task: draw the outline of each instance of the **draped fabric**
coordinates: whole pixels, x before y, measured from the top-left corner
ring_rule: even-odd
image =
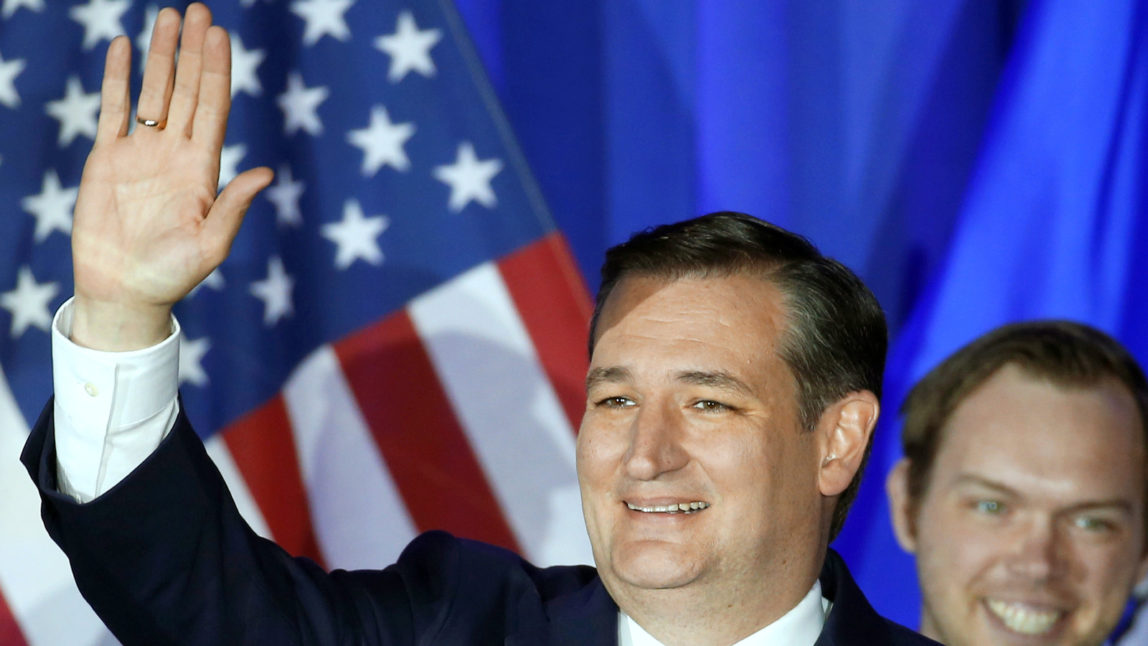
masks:
[[[276,183],[253,207],[230,260],[177,311],[186,329],[181,380],[185,404],[256,528],[330,566],[379,567],[418,528],[437,526],[516,547],[542,563],[587,561],[571,452],[581,401],[585,323],[603,249],[638,229],[715,210],[747,211],[801,233],[855,270],[873,288],[889,316],[892,337],[882,417],[865,483],[837,547],[877,610],[913,627],[919,604],[912,562],[893,542],[883,490],[885,472],[899,454],[896,410],[909,384],[959,345],[1004,321],[1053,316],[1081,319],[1113,334],[1148,362],[1148,311],[1137,295],[1146,273],[1146,108],[1148,3],[950,0],[847,2],[671,2],[635,0],[558,3],[463,0],[380,3],[362,0],[208,2],[233,37],[234,109],[223,173],[265,163],[278,171]],[[14,461],[29,424],[49,394],[47,317],[71,292],[68,216],[92,134],[102,53],[111,35],[126,32],[141,52],[153,2],[2,0],[0,10],[0,239],[0,456],[0,599],[0,644],[102,643],[107,637],[70,586],[66,563],[39,528],[34,492]]]
[[[493,0],[458,1],[532,167],[592,286],[600,248],[647,226],[714,210],[743,210],[796,230],[856,271],[875,292],[887,312],[892,336],[881,420],[865,481],[844,531],[836,543],[876,608],[910,627],[918,623],[919,601],[912,560],[895,544],[888,518],[883,477],[900,454],[897,409],[910,384],[957,347],[997,325],[1021,319],[1067,317],[1093,324],[1122,340],[1143,363],[1148,363],[1148,311],[1138,295],[1148,275],[1148,223],[1145,95],[1148,90],[1148,3],[1134,0],[1106,3],[941,1],[666,3],[657,2],[579,3],[578,8],[531,6]]]

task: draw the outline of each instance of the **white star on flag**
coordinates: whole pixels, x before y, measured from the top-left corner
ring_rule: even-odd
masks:
[[[36,219],[34,238],[37,243],[41,242],[49,236],[55,229],[69,236],[72,228],[72,213],[79,188],[64,189],[55,170],[49,170],[44,173],[41,192],[36,195],[27,196],[21,202],[22,208],[33,215]]]
[[[85,32],[82,48],[90,49],[103,39],[111,40],[124,33],[121,21],[122,16],[130,6],[129,0],[91,0],[87,5],[81,5],[72,7],[69,12],[70,17],[83,25]]]
[[[488,208],[495,207],[497,200],[490,183],[494,176],[500,172],[503,165],[501,159],[478,160],[471,142],[463,142],[459,147],[454,164],[434,167],[433,177],[449,185],[451,190],[448,205],[452,211],[459,212],[472,200]]]
[[[259,66],[264,60],[267,54],[262,50],[245,48],[241,38],[237,32],[230,32],[232,66],[231,93],[234,98],[241,90],[252,96],[259,96],[262,92],[262,88],[257,72]]]
[[[218,291],[223,289],[225,285],[225,281],[219,268],[215,268],[200,284],[201,285],[206,286]]]
[[[25,7],[33,11],[40,12],[44,7],[43,0],[4,0],[2,13],[2,17],[6,19],[12,16],[18,8]]]
[[[263,280],[253,282],[250,287],[250,293],[264,302],[264,325],[270,327],[281,319],[292,314],[293,310],[292,292],[295,280],[286,272],[280,256],[273,256],[268,263],[268,277]]]
[[[318,135],[322,133],[322,124],[316,112],[318,107],[328,96],[328,88],[321,86],[308,88],[304,85],[301,74],[293,72],[288,75],[286,91],[278,97],[277,102],[284,113],[285,120],[284,129],[285,134],[289,135],[301,129],[313,135]]]
[[[13,109],[17,108],[20,104],[20,97],[14,86],[14,82],[16,78],[25,68],[26,62],[22,59],[5,62],[2,56],[0,56],[0,104]]]
[[[137,61],[141,75],[146,64],[147,58],[146,54],[150,46],[152,34],[159,10],[155,5],[149,5],[146,10],[142,28],[135,42],[137,48],[141,54],[137,57]]]
[[[344,15],[349,8],[354,4],[354,0],[298,0],[292,3],[290,10],[305,21],[305,29],[302,39],[304,44],[309,46],[314,44],[324,35],[329,35],[338,40],[345,41],[350,38],[350,31],[346,23]]]
[[[351,198],[345,203],[342,222],[323,224],[322,235],[335,243],[337,247],[335,265],[339,270],[346,270],[356,259],[361,259],[376,266],[382,263],[384,256],[378,245],[378,238],[389,226],[389,219],[384,215],[365,217],[358,201]]]
[[[364,176],[374,175],[381,167],[389,164],[397,170],[404,171],[409,169],[410,163],[403,146],[416,130],[412,123],[393,124],[384,105],[376,105],[371,110],[370,123],[366,129],[352,130],[347,134],[347,141],[363,150],[362,172]]]
[[[411,71],[415,71],[427,77],[435,76],[436,69],[429,50],[441,39],[441,31],[437,29],[419,30],[410,11],[406,9],[399,14],[396,24],[396,30],[393,34],[377,37],[374,43],[376,48],[388,54],[392,58],[387,78],[393,83],[400,81]]]
[[[302,222],[299,200],[304,190],[304,183],[300,180],[293,180],[290,166],[282,165],[276,175],[276,183],[264,190],[265,197],[275,206],[278,225],[298,227]]]
[[[22,266],[18,274],[17,285],[13,290],[0,294],[0,306],[12,313],[10,335],[15,338],[21,336],[29,326],[34,326],[48,332],[51,320],[51,315],[48,305],[59,291],[59,285],[55,283],[38,284],[28,266]]]
[[[194,297],[202,287],[208,287],[216,291],[220,291],[224,289],[225,285],[225,281],[219,268],[217,267],[206,277],[190,291],[187,298]]]
[[[180,340],[179,367],[178,371],[180,384],[187,383],[197,386],[205,386],[209,380],[207,374],[202,365],[203,357],[210,348],[210,340],[206,337],[193,340],[181,334]]]
[[[63,147],[69,144],[79,135],[84,135],[94,139],[97,127],[97,117],[100,101],[99,92],[85,93],[79,77],[71,76],[67,79],[65,95],[62,99],[45,103],[45,111],[60,122],[58,145]]]
[[[225,146],[221,152],[221,156],[218,186],[222,189],[238,174],[238,166],[240,162],[246,154],[246,144],[233,144],[235,145]]]

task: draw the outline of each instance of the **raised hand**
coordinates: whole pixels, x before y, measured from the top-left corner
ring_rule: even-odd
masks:
[[[211,24],[211,12],[198,2],[187,7],[176,67],[176,43],[180,36],[180,17],[176,9],[163,9],[157,17],[142,82],[134,131],[129,135],[131,47],[127,37],[119,37],[109,45],[101,94],[101,110],[95,142],[84,169],[75,208],[72,241],[76,299],[72,338],[78,344],[104,350],[129,350],[149,346],[168,336],[170,308],[224,260],[250,202],[273,178],[269,168],[256,168],[240,174],[216,197],[220,159],[230,105],[230,49],[227,31]]]

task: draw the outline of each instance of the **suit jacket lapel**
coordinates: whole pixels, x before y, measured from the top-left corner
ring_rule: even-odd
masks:
[[[820,577],[822,593],[833,605],[822,632],[814,646],[845,646],[851,644],[864,645],[884,643],[888,640],[888,629],[883,620],[870,605],[848,571],[842,558],[834,550],[829,550]]]

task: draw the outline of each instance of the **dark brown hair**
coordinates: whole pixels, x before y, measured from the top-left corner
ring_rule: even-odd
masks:
[[[798,387],[798,408],[802,426],[812,431],[826,408],[848,393],[867,390],[880,397],[887,342],[885,317],[875,297],[856,275],[836,260],[825,257],[805,238],[744,213],[720,212],[643,231],[607,251],[590,330],[589,351],[593,355],[599,317],[612,291],[627,275],[668,279],[722,277],[737,274],[756,275],[776,286],[783,295],[789,325],[779,342],[780,356],[792,372]],[[840,530],[860,482],[864,461],[848,488],[840,495],[831,527],[831,541]],[[867,461],[872,440],[864,453]]]
[[[914,513],[927,488],[932,467],[943,438],[943,430],[954,410],[973,392],[1004,366],[1015,365],[1028,375],[1067,388],[1090,388],[1111,380],[1123,385],[1133,397],[1139,413],[1145,444],[1148,448],[1148,387],[1143,370],[1121,344],[1105,333],[1081,323],[1059,320],[1015,323],[998,328],[964,346],[932,370],[912,388],[900,410],[903,417],[902,446],[909,463],[907,479],[910,505]]]

